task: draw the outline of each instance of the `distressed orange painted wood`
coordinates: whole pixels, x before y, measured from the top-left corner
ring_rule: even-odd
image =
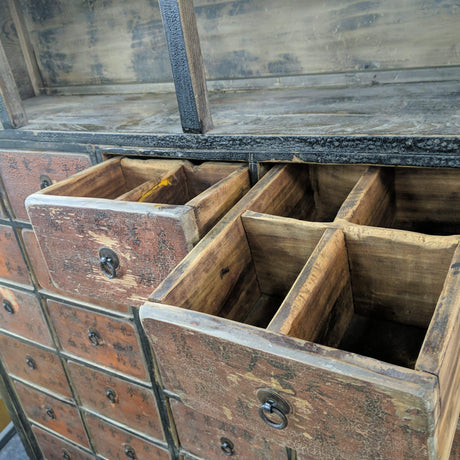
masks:
[[[30,285],[31,281],[29,276],[28,271],[18,244],[12,227],[5,225],[0,225],[0,277],[13,282]]]
[[[2,335],[0,335],[0,354],[9,374],[14,377],[18,377],[44,389],[62,396],[68,398],[72,397],[69,385],[62,365],[58,357],[55,353],[38,348],[16,339]]]
[[[44,318],[39,302],[34,294],[14,289],[7,288],[0,285],[0,297],[2,304],[0,311],[0,329],[14,333],[47,346],[53,347],[54,345]]]
[[[165,440],[157,407],[152,389],[148,389],[135,384],[73,362],[69,361],[68,365],[75,388],[83,406],[104,416],[119,422],[149,436],[161,440]]]
[[[84,447],[89,448],[89,442],[81,421],[77,407],[73,404],[63,402],[49,395],[36,390],[19,382],[14,383],[15,388],[25,412],[29,419],[67,438]]]
[[[58,301],[48,300],[47,302],[51,318],[59,338],[60,345],[64,351],[103,366],[107,367],[143,380],[148,379],[135,329],[132,323],[127,320],[115,319],[109,316],[69,305]]]

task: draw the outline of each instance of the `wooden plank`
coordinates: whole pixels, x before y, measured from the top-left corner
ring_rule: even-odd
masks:
[[[286,295],[321,238],[328,225],[323,223],[307,222],[292,219],[247,211],[241,216],[255,266],[260,287],[263,293],[268,294],[282,296]]]
[[[352,278],[353,295],[356,313],[377,317],[410,325],[427,328],[430,322],[445,280],[453,254],[458,243],[458,237],[438,237],[387,229],[349,225],[344,228]]]
[[[350,288],[350,274],[344,236],[341,230],[330,229],[325,232],[280,308],[268,327],[268,330],[314,342],[323,337],[329,319],[333,310],[338,310],[334,315],[343,329],[334,331],[334,345],[328,341],[327,345],[335,346],[339,344],[353,314],[353,301]],[[344,290],[349,294],[345,299],[340,296]],[[329,326],[334,330],[334,325]]]
[[[250,188],[250,184],[248,168],[243,166],[228,176],[222,179],[190,200],[185,204],[194,208],[197,225],[201,236],[206,234],[226,211],[230,209]]]
[[[316,458],[348,457],[352,458],[403,457],[427,458],[429,450],[434,459],[437,451],[431,449],[434,428],[432,422],[437,409],[436,377],[427,374],[388,365],[370,359],[356,358],[329,348],[193,311],[155,303],[148,303],[141,307],[141,320],[158,359],[165,387],[176,394],[184,404],[197,411],[244,429],[250,426],[252,432],[262,436],[269,432],[271,441],[296,449],[299,455]],[[292,407],[286,428],[282,430],[269,429],[258,415],[259,401],[256,395],[260,388],[270,388],[285,398]]]
[[[2,43],[0,41],[0,121],[2,122],[4,129],[18,128],[27,124],[27,118],[16,83],[5,53]]]
[[[243,166],[237,163],[206,161],[199,165],[194,165],[190,163],[186,171],[188,178],[189,188],[193,195],[198,195],[209,187],[228,176]]]
[[[460,246],[455,252],[437,305],[415,368],[438,376],[439,380],[441,404],[441,413],[437,428],[437,441],[441,459],[448,459],[451,446],[455,434],[456,424],[460,411],[460,269]]]
[[[345,220],[356,224],[380,227],[391,227],[396,213],[394,185],[394,171],[389,168],[371,168],[365,172],[351,192],[341,207],[337,215],[337,219]]]
[[[31,285],[31,281],[26,264],[23,257],[22,253],[15,236],[14,228],[10,226],[0,224],[0,278],[25,285]]]
[[[39,96],[44,85],[37,62],[34,50],[32,46],[26,24],[24,18],[24,12],[17,0],[8,0],[8,4],[11,14],[18,36],[24,60],[35,96]]]
[[[212,122],[207,93],[205,71],[202,57],[193,4],[193,0],[159,0],[168,47],[183,131],[193,133],[204,133],[212,129]]]

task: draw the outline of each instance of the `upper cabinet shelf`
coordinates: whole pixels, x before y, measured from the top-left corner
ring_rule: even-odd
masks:
[[[100,1],[44,0],[0,0],[2,15],[0,62],[0,85],[3,98],[0,113],[4,128],[18,127],[23,131],[52,131],[155,135],[205,132],[209,135],[292,136],[458,136],[460,125],[458,110],[460,95],[460,8],[456,0],[444,0],[440,2],[409,0],[403,3],[344,1],[331,2],[295,0],[236,0],[223,2],[215,0],[122,0]]]

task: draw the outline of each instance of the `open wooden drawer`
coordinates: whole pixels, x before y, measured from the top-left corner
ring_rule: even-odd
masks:
[[[284,186],[283,177],[301,169],[278,166],[272,169],[219,223],[159,286],[141,309],[141,319],[159,363],[164,387],[177,402],[172,405],[173,414],[197,413],[178,425],[179,439],[181,425],[193,426],[199,433],[202,416],[212,417],[261,437],[296,450],[300,458],[448,458],[460,411],[460,283],[458,279],[460,259],[459,237],[427,235],[398,230],[357,225],[340,216],[357,193],[356,187],[340,207],[337,218],[330,223],[310,222],[280,216],[312,216],[318,200],[309,209],[306,198],[294,200],[296,186]],[[235,444],[235,458],[245,458],[238,454],[238,440],[221,430],[216,436],[230,439]],[[360,211],[362,216],[373,213],[371,207]],[[195,445],[183,445],[184,450],[194,452]],[[179,401],[190,410],[180,409]]]
[[[107,308],[125,310],[131,305],[139,305],[210,228],[249,188],[248,168],[237,164],[221,163],[208,163],[196,166],[187,161],[126,159],[118,157],[105,162],[28,197],[26,205],[33,227],[50,272],[51,279],[58,290],[84,300],[90,299]]]

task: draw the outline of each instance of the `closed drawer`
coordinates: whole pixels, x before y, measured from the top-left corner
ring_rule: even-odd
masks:
[[[48,306],[51,318],[56,330],[61,348],[66,352],[98,364],[143,380],[147,380],[147,376],[137,336],[133,324],[127,320],[117,319],[60,302],[48,300]]]
[[[2,335],[0,335],[0,354],[9,374],[12,376],[28,381],[47,390],[61,395],[68,398],[72,397],[65,373],[60,360],[55,353],[27,344],[19,340]]]
[[[185,161],[167,160],[138,160],[115,158],[94,167],[28,198],[27,203],[28,212],[55,286],[65,292],[79,298],[83,295],[92,297],[98,305],[126,312],[130,305],[140,305],[142,301],[167,275],[209,229],[249,188],[248,168],[232,164],[211,163],[196,167]]]
[[[271,195],[270,190],[278,190],[283,167],[274,167],[206,237],[151,296],[152,302],[141,307],[141,318],[160,367],[164,386],[188,407],[202,414],[253,432],[258,436],[296,450],[300,458],[448,458],[460,410],[460,323],[460,284],[457,278],[460,254],[459,236],[434,236],[355,224],[338,217],[331,223],[306,222],[262,213],[281,214],[287,205],[285,195]]]
[[[162,440],[164,439],[161,423],[153,391],[140,386],[89,368],[70,361],[68,365],[73,383],[80,398],[82,406],[130,427],[135,430],[151,437]]]
[[[160,447],[110,424],[97,417],[87,413],[85,416],[87,426],[95,447],[96,453],[104,458],[112,460],[126,460],[126,458],[141,460],[168,460],[171,458],[168,452]]]
[[[40,428],[34,426],[32,429],[43,455],[46,460],[95,460],[95,456],[80,449],[60,438],[51,434]]]
[[[10,152],[0,151],[0,168],[1,176],[8,198],[12,213],[14,218],[21,221],[29,221],[24,202],[27,196],[58,181],[62,180],[77,172],[89,167],[91,163],[88,155],[32,152]]]
[[[27,267],[25,263],[20,249],[18,244],[12,227],[5,225],[0,225],[0,278],[17,283],[30,285],[31,281],[29,276]]]
[[[40,304],[35,295],[21,291],[0,286],[0,300],[2,304],[0,311],[0,329],[20,335],[43,345],[52,347],[53,343],[41,309]]]
[[[241,429],[225,421],[201,414],[191,409],[177,401],[171,400],[171,406],[180,443],[181,449],[189,454],[204,459],[224,459],[230,456],[235,459],[268,460],[289,460],[288,449],[274,443],[270,440],[254,435],[249,429]]]
[[[77,407],[73,404],[61,401],[49,395],[34,389],[19,382],[14,383],[15,388],[22,406],[28,418],[33,421],[67,438],[84,447],[89,448],[89,443],[81,421]]]

